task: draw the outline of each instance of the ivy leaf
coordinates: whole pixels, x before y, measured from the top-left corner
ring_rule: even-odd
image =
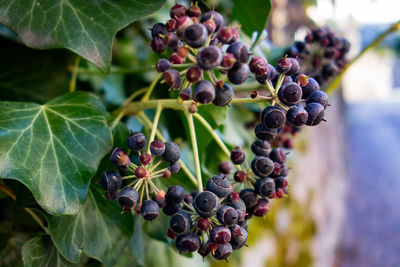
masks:
[[[22,255],[24,266],[28,267],[45,266],[53,266],[62,267],[79,266],[69,262],[59,253],[57,249],[54,245],[50,237],[46,235],[47,236],[38,236],[28,241],[23,245],[22,250]]]
[[[109,71],[111,60],[111,50],[114,36],[118,31],[139,18],[152,13],[159,9],[166,0],[132,0],[104,1],[87,0],[83,1],[79,0],[58,0],[48,1],[26,0],[5,0],[0,2],[0,21],[12,29],[20,37],[24,44],[30,47],[42,49],[55,48],[66,48],[75,52],[91,62],[104,71]]]
[[[134,223],[132,213],[125,213],[121,215],[121,207],[115,202],[111,202],[104,197],[104,191],[100,191],[99,187],[93,184],[89,190],[88,197],[82,209],[79,214],[72,216],[53,216],[45,214],[49,227],[49,231],[53,241],[61,253],[71,262],[78,263],[81,259],[83,254],[101,261],[108,266],[113,266],[118,262],[133,233]]]
[[[96,96],[85,92],[75,92],[58,97],[44,105],[39,105],[34,103],[12,102],[0,102],[0,170],[2,178],[9,178],[17,180],[26,185],[32,192],[38,203],[48,212],[52,214],[77,214],[86,196],[90,179],[96,171],[102,157],[111,149],[112,141],[111,132],[106,123],[106,113],[101,103]]]
[[[245,0],[247,1],[239,0],[233,0],[232,20],[237,20],[241,25],[241,30],[249,36],[251,36],[254,31],[258,31],[257,39],[261,36],[261,32],[262,32],[266,25],[271,8],[271,0]]]

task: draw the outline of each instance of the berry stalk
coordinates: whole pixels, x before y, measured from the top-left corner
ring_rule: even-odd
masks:
[[[203,187],[202,182],[199,156],[197,144],[195,128],[193,120],[193,115],[189,113],[186,113],[186,117],[189,125],[190,135],[191,140],[192,144],[192,148],[195,162],[196,173],[197,179],[197,187],[200,193],[203,191]]]
[[[148,144],[147,153],[150,153],[150,145],[152,141],[154,141],[155,136],[158,125],[159,120],[160,116],[161,113],[163,108],[162,109],[162,104],[160,101],[157,106],[156,113],[155,115],[153,124],[149,140]]]

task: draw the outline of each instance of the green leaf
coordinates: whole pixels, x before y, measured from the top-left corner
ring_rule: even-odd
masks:
[[[15,31],[25,44],[30,47],[42,49],[55,48],[65,48],[70,49],[91,62],[104,71],[109,70],[111,61],[111,50],[115,34],[121,29],[139,18],[152,13],[159,9],[166,0],[122,0],[114,1],[106,0],[102,1],[88,0],[83,1],[79,0],[59,0],[47,1],[25,0],[5,0],[0,2],[0,21]]]
[[[44,105],[39,105],[34,103],[12,102],[0,102],[0,163],[0,171],[3,178],[15,179],[26,185],[32,192],[38,203],[48,212],[52,214],[74,214],[78,212],[86,196],[90,179],[96,171],[102,157],[111,149],[112,141],[111,132],[106,123],[106,113],[97,97],[89,93],[83,92],[75,92],[58,97]]]
[[[26,267],[49,266],[59,267],[66,266],[79,266],[69,262],[60,254],[49,236],[38,236],[30,240],[25,243],[22,248],[22,254],[24,265]]]
[[[72,53],[63,50],[43,51],[35,50],[0,37],[0,48],[2,52],[2,59],[0,62],[0,99],[14,101],[32,101],[42,104],[55,97],[68,92],[69,76],[68,66]]]
[[[131,239],[128,246],[129,249],[134,256],[137,262],[140,266],[144,266],[145,264],[145,238],[143,230],[143,220],[140,218],[135,220],[134,227],[134,234]]]
[[[61,253],[71,262],[78,263],[83,255],[83,254],[101,261],[108,266],[116,264],[128,243],[133,233],[134,223],[132,213],[127,213],[121,214],[121,207],[115,202],[111,202],[104,197],[104,192],[98,185],[92,184],[89,190],[88,197],[84,204],[84,206],[80,213],[74,216],[53,216],[46,214],[45,216],[48,222],[50,235],[55,244]]]
[[[271,8],[271,0],[233,0],[234,5],[232,12],[232,20],[237,20],[241,25],[241,30],[249,36],[251,37],[253,32],[256,31],[258,32],[257,39],[259,38],[262,32],[266,25]]]

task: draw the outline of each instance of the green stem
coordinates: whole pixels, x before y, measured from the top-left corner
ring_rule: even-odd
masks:
[[[145,95],[143,96],[142,101],[144,101],[148,100],[155,86],[160,78],[161,78],[163,74],[161,73],[159,73],[153,81],[149,87]]]
[[[194,63],[186,63],[182,64],[172,64],[171,67],[174,68],[186,68],[191,67],[197,65]]]
[[[152,128],[151,133],[149,139],[147,151],[150,155],[150,145],[152,141],[154,141],[155,136],[158,125],[159,120],[161,112],[162,112],[162,104],[160,103],[158,103],[155,116],[154,119]]]
[[[284,74],[280,74],[278,78],[278,80],[275,87],[275,95],[277,94],[282,84],[285,77],[285,75]]]
[[[325,91],[326,93],[330,93],[336,89],[339,85],[345,73],[351,65],[355,62],[360,58],[368,51],[379,45],[386,37],[387,36],[393,32],[400,29],[400,21],[397,22],[391,25],[387,30],[383,32],[378,36],[368,45],[361,51],[347,64],[345,66],[341,71],[339,75],[334,79],[326,89]]]
[[[78,56],[77,55],[75,61],[71,78],[69,85],[69,92],[73,93],[76,89],[76,83],[78,70],[78,66],[80,61],[80,57]]]
[[[203,191],[203,187],[202,182],[199,156],[197,144],[195,128],[193,120],[193,115],[190,113],[186,113],[187,120],[189,125],[190,135],[192,144],[192,148],[195,162],[196,173],[197,177],[197,183],[198,191],[201,192]]]

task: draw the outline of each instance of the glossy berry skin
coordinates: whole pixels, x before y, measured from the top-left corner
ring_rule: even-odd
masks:
[[[153,201],[155,201],[159,207],[160,209],[165,207],[167,203],[165,199],[165,197],[161,197],[156,195],[153,196]]]
[[[259,177],[265,177],[269,175],[273,171],[274,167],[273,161],[270,159],[266,157],[260,156],[256,156],[251,163],[251,168],[254,174],[258,176]]]
[[[240,191],[240,198],[242,199],[246,206],[246,209],[250,209],[254,207],[257,203],[257,196],[253,189],[249,188],[246,188]]]
[[[193,48],[199,48],[203,46],[206,42],[208,37],[208,33],[206,28],[204,25],[200,24],[194,24],[188,27],[187,27],[185,31],[184,30],[183,38],[186,43]]]
[[[201,9],[196,5],[191,5],[189,9],[187,11],[187,15],[191,17],[199,17],[201,14]]]
[[[170,164],[174,163],[180,159],[181,155],[181,151],[179,146],[175,143],[171,141],[167,141],[166,143],[165,141],[165,149],[163,154],[162,155],[162,159],[170,163]]]
[[[225,53],[225,55],[223,57],[221,64],[221,66],[225,68],[230,69],[234,66],[237,61],[233,54],[229,53]]]
[[[232,249],[235,250],[237,250],[243,247],[246,243],[248,236],[248,234],[245,228],[243,227],[241,227],[240,230],[241,230],[241,234],[238,236],[232,236],[231,239],[230,244],[232,245]]]
[[[311,93],[312,93],[319,90],[320,88],[320,87],[318,83],[314,78],[308,77],[307,79],[308,83],[306,85],[302,86],[302,97],[303,99],[307,99]]]
[[[198,102],[202,104],[207,104],[211,102],[215,99],[215,93],[216,93],[214,85],[211,82],[207,80],[202,80],[195,85],[193,89],[193,99]]]
[[[111,154],[110,159],[111,162],[119,167],[121,167],[126,168],[131,162],[128,156],[124,150],[118,147],[114,149]]]
[[[300,100],[302,96],[302,90],[300,86],[296,83],[295,82],[291,82],[282,85],[278,92],[278,97],[280,101],[284,104],[288,106],[292,106],[298,103]]]
[[[186,195],[184,190],[181,186],[177,185],[175,185],[169,187],[165,197],[167,201],[168,202],[172,202],[179,203],[183,201]]]
[[[177,21],[174,19],[169,19],[166,23],[166,28],[168,32],[171,32],[175,30],[176,25]]]
[[[134,151],[138,151],[143,149],[145,146],[147,142],[146,138],[144,134],[140,132],[131,132],[127,139],[127,144],[130,149]]]
[[[202,231],[206,231],[210,228],[211,224],[209,219],[207,218],[199,218],[197,222],[197,224],[198,228]]]
[[[154,37],[159,36],[159,34],[166,35],[168,31],[167,30],[166,25],[162,23],[157,23],[155,24],[154,24],[151,30],[151,34],[153,38]]]
[[[183,211],[179,211],[172,216],[170,222],[170,227],[176,235],[186,234],[190,232],[192,227],[192,221],[191,217],[187,212]]]
[[[223,161],[225,162],[221,162],[218,167],[219,172],[223,174],[229,174],[231,172],[232,168],[233,167],[231,163],[227,161]]]
[[[270,204],[268,199],[262,198],[261,197],[258,202],[253,211],[254,216],[259,217],[264,217],[268,212],[270,208]]]
[[[328,103],[328,96],[325,92],[321,91],[316,91],[312,93],[311,93],[307,99],[307,104],[313,103],[317,103],[321,104],[325,109]]]
[[[168,46],[172,51],[177,52],[180,46],[181,47],[183,45],[180,40],[178,36],[173,33],[169,33],[165,36],[164,40],[164,44]]]
[[[160,156],[164,153],[165,149],[165,145],[162,141],[158,140],[154,140],[150,145],[150,151],[153,156]]]
[[[222,245],[227,243],[230,241],[231,237],[231,233],[229,229],[229,228],[223,226],[217,225],[219,226],[215,226],[210,232],[210,240],[214,243],[218,245]]]
[[[164,80],[167,85],[172,89],[177,90],[182,86],[182,80],[178,71],[174,69],[169,69],[164,72]]]
[[[261,123],[262,123],[264,127],[271,129],[275,129],[279,128],[283,126],[286,120],[286,116],[285,111],[281,108],[277,106],[267,106],[263,111],[261,117]]]
[[[172,202],[168,202],[168,200],[166,204],[163,208],[163,211],[167,216],[171,216],[180,211],[181,209],[180,203]]]
[[[185,16],[186,16],[187,10],[183,5],[177,4],[170,9],[170,17],[173,18],[179,18]]]
[[[151,47],[154,52],[159,53],[163,52],[166,48],[166,44],[165,44],[163,39],[161,37],[156,36],[155,38],[154,36],[151,43]]]
[[[115,192],[120,189],[120,188],[122,184],[122,178],[118,171],[107,170],[102,173],[100,177],[100,183],[103,189],[107,192]]]
[[[209,70],[213,69],[218,66],[222,62],[223,56],[221,49],[216,46],[211,45],[209,46],[204,48],[200,50],[196,57],[198,66],[202,69],[205,70]]]
[[[176,33],[181,39],[183,36],[183,34],[186,29],[190,26],[194,24],[193,20],[190,18],[186,16],[184,16],[177,19],[176,28]]]
[[[182,89],[179,95],[182,100],[185,101],[189,100],[191,98],[192,92],[191,88],[189,87],[185,87],[187,88]]]
[[[158,60],[158,61],[156,65],[156,70],[161,73],[161,72],[165,72],[167,70],[171,68],[171,63],[166,59],[162,59]]]
[[[277,67],[276,69],[279,73],[284,74],[286,74],[290,69],[292,65],[290,58],[288,58],[284,57],[284,58],[279,59],[277,63]]]
[[[297,74],[298,73],[300,69],[300,65],[297,59],[293,58],[287,58],[290,62],[291,66],[289,70],[284,74],[290,76]]]
[[[213,176],[207,181],[206,188],[208,191],[212,192],[221,198],[225,197],[229,195],[231,191],[231,184],[228,177],[223,174],[218,174],[220,175],[215,175]]]
[[[275,148],[271,151],[269,156],[272,161],[277,162],[281,164],[284,164],[286,161],[286,152],[283,148],[277,147],[279,148]]]
[[[223,26],[224,22],[224,20],[221,14],[215,11],[209,11],[204,14],[204,15],[200,20],[201,24],[202,23],[206,21],[212,19],[216,25],[215,32],[219,31],[219,29]]]
[[[146,177],[147,173],[145,168],[141,166],[138,166],[135,171],[135,176],[140,179]]]
[[[172,173],[178,173],[181,167],[179,163],[180,162],[175,162],[169,165],[171,166],[168,166],[168,170]]]
[[[119,192],[118,197],[118,201],[120,205],[123,209],[125,211],[130,211],[137,202],[139,198],[138,192],[134,189],[132,187],[128,187]]]
[[[277,133],[277,129],[271,129],[264,127],[265,126],[261,123],[258,123],[256,126],[255,130],[255,134],[258,139],[266,141],[269,141],[273,139]]]
[[[318,125],[323,119],[324,115],[324,108],[321,104],[317,103],[309,103],[304,108],[308,114],[308,119],[306,123],[307,125],[312,126]]]
[[[200,247],[201,243],[199,236],[193,233],[187,233],[189,234],[184,234],[177,237],[176,242],[176,247],[180,253],[186,253],[193,252],[197,251]]]
[[[307,122],[308,118],[308,114],[302,106],[298,105],[294,106],[287,111],[286,118],[289,123],[297,127],[304,125]]]
[[[244,83],[249,76],[249,68],[247,64],[241,64],[237,62],[228,72],[228,80],[232,83],[238,85]]]
[[[213,257],[218,260],[227,260],[227,259],[232,253],[232,245],[229,243],[225,243],[227,244],[221,245],[218,248],[215,252],[214,251]]]
[[[238,61],[239,62],[245,64],[247,63],[250,57],[250,52],[247,46],[244,44],[240,42],[234,42],[227,48],[226,52],[229,53],[233,54]]]
[[[252,143],[251,148],[252,151],[255,155],[260,156],[268,157],[271,150],[271,146],[270,146],[269,142],[259,139],[257,139]]]
[[[224,106],[228,104],[232,100],[234,93],[233,89],[229,84],[225,83],[224,83],[222,87],[217,86],[215,89],[215,99],[213,100],[213,104],[217,106]]]
[[[269,178],[263,178],[257,180],[254,186],[255,192],[261,196],[266,197],[268,197],[272,195],[275,191],[275,184],[273,179]]]
[[[258,76],[265,75],[268,73],[268,61],[264,58],[259,56],[257,57],[252,58],[249,64],[250,71]]]
[[[218,38],[221,43],[225,44],[229,44],[231,41],[233,37],[233,35],[229,27],[222,27],[218,32]]]
[[[206,27],[208,35],[210,35],[216,31],[216,25],[214,21],[210,19],[201,23]]]
[[[146,153],[142,153],[139,158],[140,163],[143,165],[147,165],[151,162],[152,158],[150,154]]]
[[[232,150],[230,158],[233,163],[238,165],[243,163],[245,159],[245,153],[238,147],[237,147],[233,150]]]
[[[174,53],[169,57],[169,60],[171,63],[176,65],[185,63],[186,59],[179,56],[178,54]]]
[[[244,213],[246,212],[246,208],[245,204],[242,199],[238,198],[237,199],[233,199],[229,196],[227,199],[226,205],[231,207],[238,211],[239,216],[240,215],[239,212]],[[238,219],[240,219],[240,216],[239,217]]]
[[[193,206],[199,215],[200,216],[204,218],[207,218],[212,216],[216,213],[220,206],[220,201],[218,197],[213,193],[209,191],[204,191],[200,193],[194,198]]]
[[[247,177],[245,172],[240,170],[239,170],[235,172],[233,178],[234,176],[234,180],[237,182],[240,182],[241,183],[245,181]]]
[[[228,227],[233,225],[237,222],[238,216],[238,215],[237,211],[233,208],[229,206],[223,206],[219,208],[217,212],[217,218],[220,223]]]
[[[196,66],[191,66],[187,71],[185,75],[186,75],[186,78],[189,82],[194,83],[200,81],[202,77],[202,70]]]
[[[159,207],[157,203],[157,202],[148,199],[143,202],[141,208],[141,214],[144,220],[151,221],[152,221],[158,217],[159,213]]]

